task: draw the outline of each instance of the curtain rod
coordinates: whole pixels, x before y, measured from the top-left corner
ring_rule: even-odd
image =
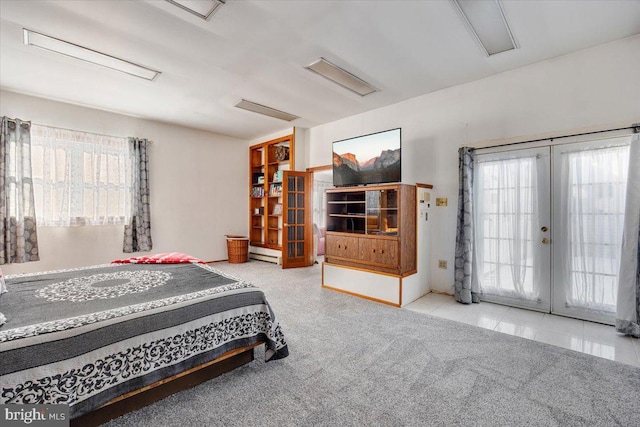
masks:
[[[559,139],[590,135],[625,130],[633,130],[633,134],[640,133],[640,123],[636,123],[629,126],[619,128],[609,129],[587,132],[565,135],[554,137],[548,137],[530,140],[514,142],[507,143],[482,147],[470,147],[476,149],[483,149],[501,147],[509,146],[527,143],[532,143],[544,141],[553,141]]]
[[[95,135],[111,137],[122,138],[129,138],[121,136],[105,134],[94,132],[85,131],[74,129],[60,127],[48,125],[32,122],[28,122],[34,125],[52,128],[56,129],[69,131],[76,132],[90,133]],[[7,116],[7,120],[15,123],[16,119],[8,118]],[[150,144],[153,144],[153,141],[150,140],[146,141]]]

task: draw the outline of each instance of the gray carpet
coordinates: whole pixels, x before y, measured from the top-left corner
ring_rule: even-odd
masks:
[[[214,264],[217,268],[252,282],[263,288],[279,318],[289,345],[290,356],[286,359],[263,363],[263,354],[256,354],[257,360],[234,371],[112,421],[108,426],[249,426],[274,425],[297,426],[401,426],[407,425],[470,426],[640,426],[640,369],[634,367],[533,341],[376,303],[321,288],[320,267],[285,270],[264,262],[252,261],[246,264]]]

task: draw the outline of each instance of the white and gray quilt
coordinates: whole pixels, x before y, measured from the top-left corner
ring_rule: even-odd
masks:
[[[288,356],[288,349],[278,322],[262,291],[252,285],[224,274],[206,265],[196,264],[127,264],[97,266],[78,269],[6,277],[9,292],[2,296],[1,309],[8,321],[0,327],[0,403],[69,404],[72,418],[90,411],[119,396],[212,360],[233,349],[265,341],[267,359],[276,359]]]

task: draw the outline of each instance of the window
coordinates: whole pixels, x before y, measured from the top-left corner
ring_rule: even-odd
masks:
[[[130,204],[130,181],[127,138],[116,137],[43,126],[33,124],[32,129],[32,170],[36,215],[39,226],[73,226],[119,224],[125,224]]]

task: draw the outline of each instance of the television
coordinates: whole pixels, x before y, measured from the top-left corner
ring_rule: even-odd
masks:
[[[333,142],[333,183],[335,187],[401,182],[401,129],[397,128],[384,131]]]

